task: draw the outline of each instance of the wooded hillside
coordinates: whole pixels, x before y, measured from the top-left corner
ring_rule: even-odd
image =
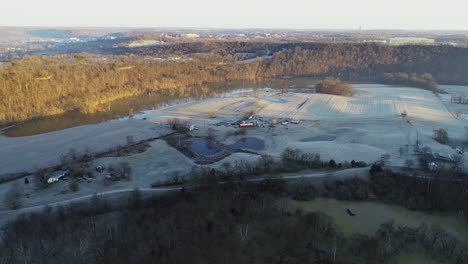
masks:
[[[409,85],[422,85],[435,88],[437,82],[447,84],[468,84],[468,48],[458,48],[446,46],[387,46],[372,44],[315,44],[292,47],[288,44],[285,49],[274,53],[272,59],[246,64],[236,64],[232,55],[225,51],[229,47],[241,51],[245,45],[239,43],[229,46],[214,43],[202,46],[201,52],[211,51],[208,53],[195,53],[183,60],[176,61],[151,59],[152,49],[146,50],[144,55],[112,56],[75,55],[28,57],[13,62],[11,66],[0,68],[0,122],[23,120],[36,117],[58,114],[74,110],[88,113],[107,110],[111,101],[150,92],[169,93],[175,96],[183,96],[190,86],[206,83],[239,80],[249,80],[288,75],[306,75],[320,78],[334,76],[346,81],[369,81],[401,84],[404,80],[398,77],[408,76]],[[257,49],[251,46],[246,47],[247,50],[263,51],[266,47],[265,43],[260,43]],[[275,50],[280,49],[282,45],[276,44]],[[190,46],[189,51],[197,47]]]
[[[263,65],[262,71],[265,76],[292,75],[301,75],[324,76],[331,75],[339,77],[343,80],[375,80],[385,73],[412,73],[421,74],[428,73],[432,75],[437,82],[447,84],[468,84],[468,48],[459,48],[447,46],[388,46],[372,44],[331,44],[320,48],[312,49],[295,48],[284,52],[275,53],[271,62]]]
[[[149,62],[120,56],[115,62],[110,63],[94,62],[92,58],[86,58],[67,56],[55,57],[33,57],[14,62],[12,66],[0,70],[0,121],[24,120],[32,117],[58,114],[68,111],[76,110],[86,113],[106,110],[108,102],[118,99],[137,95],[148,92],[154,92],[169,93],[182,96],[187,87],[198,84],[213,82],[222,82],[230,80],[247,79],[256,78],[257,63],[239,66],[222,57],[211,55],[200,55],[189,61],[182,62],[168,61],[153,61]]]

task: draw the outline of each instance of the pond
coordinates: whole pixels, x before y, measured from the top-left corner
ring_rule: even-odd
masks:
[[[322,135],[311,137],[305,138],[300,140],[300,142],[309,142],[326,141],[331,141],[335,140],[337,136],[336,135],[332,135],[324,134],[326,135]]]
[[[400,206],[387,204],[386,203],[370,201],[361,202],[341,201],[335,199],[321,198],[317,198],[311,201],[296,201],[289,199],[285,199],[281,201],[284,207],[302,209],[305,211],[321,211],[334,218],[337,224],[347,237],[355,233],[360,233],[369,235],[373,235],[382,223],[392,219],[398,224],[411,227],[416,227],[424,223],[431,225],[433,224],[438,225],[450,234],[458,239],[468,245],[468,224],[464,218],[455,214],[443,213],[433,213],[431,214],[419,211],[412,211]],[[346,211],[347,207],[351,209],[357,214],[351,217]]]
[[[403,252],[398,256],[393,258],[388,262],[391,264],[446,264],[451,263],[447,261],[442,259],[435,259],[427,254],[424,249],[420,248],[416,248],[409,251],[411,252]]]
[[[207,139],[199,138],[194,138],[196,139],[192,139],[190,145],[190,149],[197,154],[203,156],[207,156],[216,155],[222,153],[225,149],[221,147],[216,147],[210,146],[209,142]]]
[[[306,92],[311,89],[306,87],[317,82],[312,78],[303,78],[279,79],[269,79],[254,81],[240,81],[208,84],[189,87],[176,91],[169,91],[166,93],[151,93],[118,100],[109,103],[108,107],[108,111],[91,114],[86,114],[78,112],[68,112],[64,114],[48,117],[39,118],[27,121],[4,131],[4,135],[11,137],[27,136],[49,132],[87,124],[95,124],[110,120],[127,118],[131,112],[135,113],[134,117],[141,120],[149,115],[140,112],[146,110],[152,110],[167,106],[206,98],[219,97],[240,97],[254,94],[259,91],[270,92],[276,92],[283,89],[292,88],[300,92],[303,87]]]
[[[229,145],[229,147],[238,150],[244,149],[247,150],[254,150],[256,151],[263,150],[265,146],[265,144],[263,140],[253,137],[246,137],[240,139],[233,144]]]

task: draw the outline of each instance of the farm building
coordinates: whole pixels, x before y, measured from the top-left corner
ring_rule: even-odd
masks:
[[[454,159],[453,159],[452,155],[445,153],[436,152],[432,152],[432,157],[435,159],[448,162],[453,162]]]
[[[438,169],[438,165],[436,163],[432,162],[431,162],[429,163],[428,164],[428,169],[432,171],[437,171]]]
[[[66,176],[67,171],[60,170],[52,173],[53,174],[46,175],[47,181],[48,184],[53,183],[58,181]]]
[[[252,122],[244,122],[238,125],[240,126],[238,127],[243,128],[252,128],[256,126],[257,125]]]

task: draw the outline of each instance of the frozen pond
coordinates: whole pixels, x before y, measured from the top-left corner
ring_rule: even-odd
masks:
[[[250,150],[254,150],[258,151],[259,150],[263,150],[265,146],[265,144],[263,140],[253,137],[246,137],[237,141],[229,146],[230,147],[237,150],[244,149]]]
[[[320,135],[318,136],[305,138],[300,140],[302,142],[308,142],[325,141],[331,141],[335,140],[337,136],[335,135],[326,134],[324,135]]]
[[[199,155],[205,156],[209,156],[218,154],[224,151],[224,149],[220,147],[215,147],[209,146],[208,141],[208,140],[201,138],[196,138],[192,140],[190,145],[190,149]]]
[[[368,235],[373,235],[380,225],[388,220],[393,219],[397,225],[402,225],[412,227],[416,227],[424,223],[431,225],[438,225],[455,237],[466,244],[468,244],[468,226],[465,219],[461,216],[452,213],[442,213],[434,212],[430,214],[425,212],[409,210],[403,207],[380,202],[370,201],[359,202],[349,201],[341,201],[333,199],[323,198],[317,198],[311,201],[304,201],[284,200],[285,205],[290,208],[300,208],[306,211],[320,211],[328,215],[332,216],[345,235],[350,236],[356,233],[360,233]],[[352,217],[346,212],[347,208],[351,208],[357,215]]]

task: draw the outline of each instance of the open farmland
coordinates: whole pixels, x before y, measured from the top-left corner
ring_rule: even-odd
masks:
[[[219,115],[236,115],[253,111],[256,115],[274,118],[290,118],[306,120],[342,119],[357,118],[381,118],[398,116],[405,111],[412,117],[421,119],[440,120],[454,119],[453,117],[444,105],[432,92],[420,89],[391,87],[385,85],[367,84],[365,85],[355,85],[353,97],[347,97],[323,94],[301,93],[289,93],[285,94],[275,93],[262,93],[257,96],[230,98],[219,98],[170,107],[162,111],[166,113],[191,114],[204,114],[215,113]]]
[[[2,162],[0,169],[0,175],[22,172],[33,172],[39,168],[54,166],[60,163],[60,156],[66,154],[72,149],[81,154],[88,152],[93,153],[102,152],[114,148],[119,145],[125,145],[127,136],[132,136],[136,142],[165,135],[171,131],[164,127],[139,120],[130,120],[106,122],[94,125],[88,125],[42,134],[32,136],[12,138],[0,137],[0,159]]]
[[[11,138],[0,138],[3,147],[0,151],[0,157],[7,162],[1,169],[3,173],[32,171],[37,168],[60,164],[60,156],[73,148],[80,152],[89,151],[98,152],[117,145],[125,145],[127,136],[131,135],[137,141],[164,135],[174,131],[164,125],[170,119],[175,118],[199,128],[190,132],[194,138],[203,139],[211,133],[215,142],[229,146],[247,137],[260,140],[265,146],[248,153],[232,153],[208,165],[217,169],[243,161],[255,161],[263,154],[278,159],[286,148],[298,149],[305,153],[318,153],[325,162],[333,159],[337,162],[363,161],[368,164],[378,161],[383,154],[390,154],[390,166],[403,166],[406,159],[417,161],[418,155],[412,150],[418,136],[421,146],[428,146],[435,151],[454,154],[453,146],[438,144],[432,137],[433,129],[440,127],[446,128],[453,143],[462,140],[466,133],[463,122],[455,118],[440,99],[431,92],[414,88],[374,85],[355,85],[354,96],[348,97],[311,93],[309,89],[293,93],[283,93],[266,89],[248,94],[230,95],[220,98],[211,98],[183,103],[145,112],[138,117],[146,120],[129,119],[79,127],[27,137]],[[102,174],[97,174],[91,182],[83,183],[77,193],[67,191],[68,185],[64,183],[58,184],[39,195],[29,189],[30,197],[24,204],[33,205],[91,194],[100,191],[110,191],[125,188],[149,188],[151,183],[169,181],[176,177],[189,178],[193,167],[204,166],[196,163],[194,159],[163,140],[157,140],[150,143],[148,149],[142,153],[125,156],[102,157],[94,160],[92,166],[128,163],[133,171],[133,178],[128,181],[109,183]],[[251,114],[258,127],[246,130],[244,134],[235,134],[241,130],[233,124]],[[279,122],[296,119],[301,123],[270,126],[274,118]],[[409,114],[406,118],[400,115],[405,111]],[[6,183],[4,189],[14,183]],[[399,153],[402,147],[405,154]],[[17,179],[19,184],[24,179]]]
[[[232,126],[219,125],[233,122],[253,113],[262,126],[248,132],[250,136],[255,136],[265,141],[266,147],[261,153],[277,156],[286,148],[296,148],[306,152],[320,153],[326,159],[334,159],[340,161],[358,159],[373,163],[383,154],[388,153],[391,157],[391,163],[396,166],[404,166],[404,162],[407,158],[417,160],[417,155],[412,151],[418,137],[421,146],[429,146],[435,151],[449,153],[464,139],[466,132],[463,122],[455,118],[443,101],[430,91],[407,87],[398,87],[375,84],[354,85],[354,95],[349,97],[312,93],[307,89],[303,92],[285,93],[274,91],[264,91],[245,96],[207,99],[147,112],[150,121],[163,122],[169,118],[178,118],[200,127],[199,131],[194,133],[199,136],[206,135],[206,129],[212,128],[219,137],[233,130]],[[433,130],[440,127],[446,128],[450,136],[452,145],[442,145],[432,139]],[[290,124],[285,126],[279,125],[271,129],[267,129],[273,119],[280,121],[296,119],[302,122],[298,125]],[[328,134],[335,135],[336,139],[330,141],[304,142],[305,138],[321,136]],[[406,153],[403,158],[399,153],[399,148],[404,148]],[[407,117],[402,117],[403,112],[407,112]]]
[[[461,86],[445,85],[441,88],[447,93],[439,95],[443,101],[454,116],[463,121],[468,122],[468,104],[458,103],[452,101],[452,97],[457,100],[460,96],[465,101],[468,97],[468,86]]]

